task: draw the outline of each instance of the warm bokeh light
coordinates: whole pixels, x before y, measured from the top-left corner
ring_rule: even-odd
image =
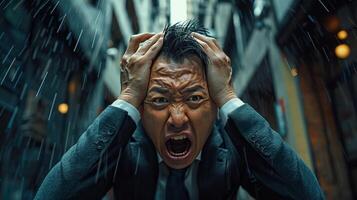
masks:
[[[62,114],[66,114],[67,113],[69,108],[68,105],[69,104],[63,103],[62,103],[58,105],[58,111]]]
[[[70,81],[69,86],[68,84],[68,89],[71,94],[74,94],[76,89],[76,85],[75,81]]]
[[[337,37],[341,40],[345,40],[348,36],[348,34],[346,30],[342,30],[337,33]]]
[[[298,75],[298,73],[297,68],[293,67],[291,70],[291,75],[294,77]]]
[[[332,33],[335,33],[338,29],[340,24],[340,20],[335,16],[329,16],[331,17],[327,17],[324,21],[324,25],[327,30],[328,31]]]
[[[342,44],[338,45],[335,49],[335,53],[338,58],[343,59],[347,58],[350,54],[350,47],[348,45],[344,44]]]

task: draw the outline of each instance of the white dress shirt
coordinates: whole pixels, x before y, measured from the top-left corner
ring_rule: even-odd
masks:
[[[185,175],[185,186],[188,192],[189,196],[191,200],[198,199],[197,176],[197,172],[200,160],[201,160],[201,151],[193,162],[188,168]],[[158,158],[159,168],[159,172],[157,185],[155,197],[156,200],[167,199],[165,198],[166,192],[166,184],[169,173],[167,165],[163,161],[163,160],[157,152]],[[220,120],[223,126],[225,124],[228,118],[228,114],[237,108],[245,104],[238,98],[233,98],[227,102],[220,108],[219,115]],[[118,99],[113,102],[111,106],[117,107],[126,111],[127,111],[129,116],[134,120],[137,125],[140,121],[140,114],[138,110],[134,106],[127,102],[123,100]]]

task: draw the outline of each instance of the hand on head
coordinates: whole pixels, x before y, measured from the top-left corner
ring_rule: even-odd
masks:
[[[202,35],[198,33],[192,33],[192,35],[201,46],[202,46],[203,50],[207,55],[209,59],[206,70],[206,73],[209,90],[210,95],[212,99],[219,108],[225,103],[231,99],[236,97],[233,87],[232,82],[232,71],[230,58],[225,54],[219,45],[216,39]]]
[[[121,63],[121,87],[122,89],[119,98],[125,100],[133,105],[138,108],[143,101],[146,95],[146,92],[149,80],[151,66],[154,60],[161,48],[163,43],[163,33],[152,34],[150,33],[145,33],[132,36],[129,41],[128,47],[122,58]]]
[[[122,70],[121,77],[122,91],[119,98],[125,100],[138,108],[144,100],[150,76],[150,69],[153,62],[160,50],[163,44],[163,33],[151,34],[150,32],[131,36],[128,47],[122,58],[121,63]],[[209,61],[206,71],[207,80],[210,96],[217,106],[220,107],[225,103],[236,96],[232,84],[232,71],[230,59],[223,51],[216,40],[216,39],[202,35],[198,33],[192,33],[192,35],[197,42],[202,46],[203,51],[207,54]]]

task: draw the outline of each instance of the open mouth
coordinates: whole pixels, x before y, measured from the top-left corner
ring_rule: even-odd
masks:
[[[191,146],[191,142],[188,137],[184,136],[186,135],[181,135],[179,136],[174,136],[167,140],[166,145],[168,151],[171,156],[176,157],[182,157],[186,156],[189,152]]]

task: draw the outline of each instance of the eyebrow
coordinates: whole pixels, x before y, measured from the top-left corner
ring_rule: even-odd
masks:
[[[199,85],[195,85],[195,86],[183,89],[182,92],[185,93],[192,93],[198,91],[204,91],[205,89],[203,86]]]
[[[164,94],[169,93],[169,89],[162,87],[155,86],[151,88],[150,89],[148,92],[155,92]]]

